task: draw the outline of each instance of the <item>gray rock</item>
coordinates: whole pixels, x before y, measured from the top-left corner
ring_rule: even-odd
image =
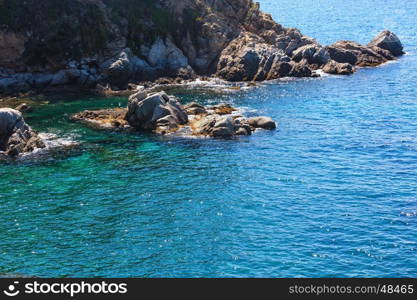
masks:
[[[252,129],[251,127],[245,118],[241,117],[239,118],[234,119],[235,129],[235,135],[251,135],[252,133]]]
[[[212,132],[212,136],[215,137],[224,138],[231,137],[234,135],[234,131],[227,127],[220,127],[216,128],[213,128]]]
[[[179,126],[188,123],[188,116],[187,114],[179,103],[174,97],[170,97],[164,92],[155,93],[148,96],[143,91],[130,96],[128,107],[128,111],[126,115],[126,119],[130,125],[138,130],[156,130],[159,120],[169,116],[173,117],[169,121],[174,120]]]
[[[318,44],[309,44],[296,49],[293,53],[293,57],[292,57],[294,61],[299,62],[304,59],[306,59],[309,64],[314,64],[320,66],[325,65],[330,59],[330,55],[326,49],[320,45]]]
[[[217,76],[218,76],[229,81],[261,81],[267,79],[274,79],[284,73],[288,75],[285,71],[285,69],[280,69],[279,67],[281,63],[287,63],[292,60],[278,47],[267,43],[258,36],[247,32],[241,34],[241,36],[233,41],[221,54],[217,67]]]
[[[381,47],[373,46],[372,45],[368,47],[373,50],[375,52],[383,57],[388,60],[394,60],[395,58],[395,56],[388,50],[380,48]]]
[[[259,116],[261,117],[256,117],[250,118],[247,120],[248,124],[254,128],[260,128],[268,130],[273,130],[277,128],[277,124],[269,117]]]
[[[133,73],[133,67],[131,62],[132,56],[131,49],[127,48],[120,53],[118,57],[111,59],[107,61],[101,66],[103,71],[103,72],[111,84],[119,86],[127,85],[129,79]]]
[[[193,129],[194,135],[200,135],[216,137],[230,137],[234,135],[235,131],[235,124],[233,119],[229,116],[209,115],[194,123]]]
[[[188,59],[184,55],[182,51],[174,44],[170,38],[162,39],[163,38],[158,38],[151,47],[147,56],[147,60],[151,66],[160,69],[166,69],[170,71],[176,71],[182,68],[186,68],[188,65]]]
[[[37,148],[44,148],[45,146],[42,140],[35,131],[32,130],[29,125],[26,124],[20,112],[16,110],[7,108],[0,108],[0,150],[7,154],[9,156],[17,156],[22,153],[31,152]]]
[[[215,114],[211,114],[203,117],[193,122],[192,126],[193,134],[196,135],[208,136],[220,138],[224,138],[231,137],[237,135],[252,135],[252,127],[248,123],[245,118],[233,118],[229,115],[223,116]]]
[[[329,46],[325,48],[328,52],[332,60],[333,60],[340,63],[348,63],[352,65],[354,65],[357,63],[358,59],[357,55],[353,52],[348,50],[341,47],[333,46]]]
[[[326,48],[330,54],[331,59],[337,62],[344,63],[348,63],[362,67],[371,66],[376,66],[386,62],[388,59],[384,56],[380,54],[371,47],[365,46],[355,42],[349,41],[339,41]]]
[[[23,91],[27,91],[31,89],[30,85],[27,82],[25,76],[21,76],[17,75],[16,76],[12,76],[4,78],[0,78],[0,93],[4,93],[5,94],[19,92]]]
[[[395,56],[399,56],[405,53],[403,51],[403,46],[399,38],[395,34],[388,30],[385,30],[380,33],[370,42],[368,46],[375,46],[389,51]]]

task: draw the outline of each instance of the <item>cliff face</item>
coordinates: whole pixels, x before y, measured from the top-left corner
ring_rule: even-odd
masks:
[[[155,80],[159,77],[178,77],[186,79],[199,75],[215,75],[231,81],[258,80],[272,79],[287,76],[312,76],[312,70],[325,66],[331,59],[332,73],[343,67],[331,54],[337,52],[323,47],[310,38],[303,36],[298,30],[284,28],[259,10],[259,5],[249,0],[59,0],[0,0],[0,92],[5,93],[72,84],[90,88],[99,83],[121,88],[133,81]],[[377,61],[384,62],[390,57],[372,49]]]

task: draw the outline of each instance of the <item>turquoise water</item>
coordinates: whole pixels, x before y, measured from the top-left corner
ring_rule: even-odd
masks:
[[[233,140],[165,139],[147,135],[97,132],[68,121],[68,116],[83,109],[123,106],[127,99],[59,99],[27,116],[27,120],[39,131],[53,133],[82,142],[81,147],[64,155],[58,153],[47,159],[0,165],[0,273],[42,276],[162,277],[305,277],[346,276],[417,277],[417,41],[415,1],[349,1],[285,1],[263,0],[260,5],[286,26],[294,26],[325,44],[341,39],[352,39],[365,43],[380,30],[388,28],[397,33],[404,42],[407,54],[398,61],[377,68],[363,69],[353,76],[298,80],[273,83],[248,91],[224,95],[178,92],[184,101],[207,103],[228,102],[259,114],[270,115],[279,122],[279,130]]]

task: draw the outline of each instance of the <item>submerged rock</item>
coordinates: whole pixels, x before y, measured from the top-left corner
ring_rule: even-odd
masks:
[[[74,115],[69,118],[73,121],[84,123],[96,129],[124,130],[129,130],[130,127],[125,119],[127,109],[121,108],[116,108],[114,109],[107,109],[92,111],[88,110]]]
[[[9,156],[15,157],[23,153],[31,152],[38,148],[44,148],[45,144],[35,131],[24,121],[21,112],[8,108],[0,108],[0,152],[2,152]]]

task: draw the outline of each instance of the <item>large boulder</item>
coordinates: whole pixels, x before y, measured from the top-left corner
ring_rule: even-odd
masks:
[[[227,46],[221,54],[217,67],[217,76],[230,81],[261,81],[267,79],[273,79],[289,75],[289,70],[280,67],[282,63],[288,63],[292,60],[285,54],[283,50],[273,45],[267,43],[257,35],[246,32]]]
[[[10,156],[17,156],[22,153],[31,152],[37,148],[44,148],[45,146],[42,140],[35,131],[33,131],[29,125],[25,122],[20,112],[16,110],[8,108],[0,108],[0,151],[5,153]]]
[[[131,126],[138,130],[154,130],[158,127],[158,123],[164,123],[168,122],[172,125],[183,125],[188,123],[188,116],[186,112],[175,97],[169,96],[164,92],[155,93],[148,96],[146,92],[141,91],[129,97],[128,111],[126,115],[126,119]]]
[[[188,67],[188,59],[185,57],[183,52],[174,44],[170,38],[162,39],[163,38],[158,38],[149,49],[148,52],[145,49],[147,60],[151,66],[157,69],[165,70],[169,74],[172,72],[178,71],[179,69]]]
[[[387,50],[395,56],[399,56],[405,53],[403,51],[403,46],[400,40],[397,35],[388,30],[384,30],[375,37],[375,38],[367,45],[371,47],[374,46]]]

